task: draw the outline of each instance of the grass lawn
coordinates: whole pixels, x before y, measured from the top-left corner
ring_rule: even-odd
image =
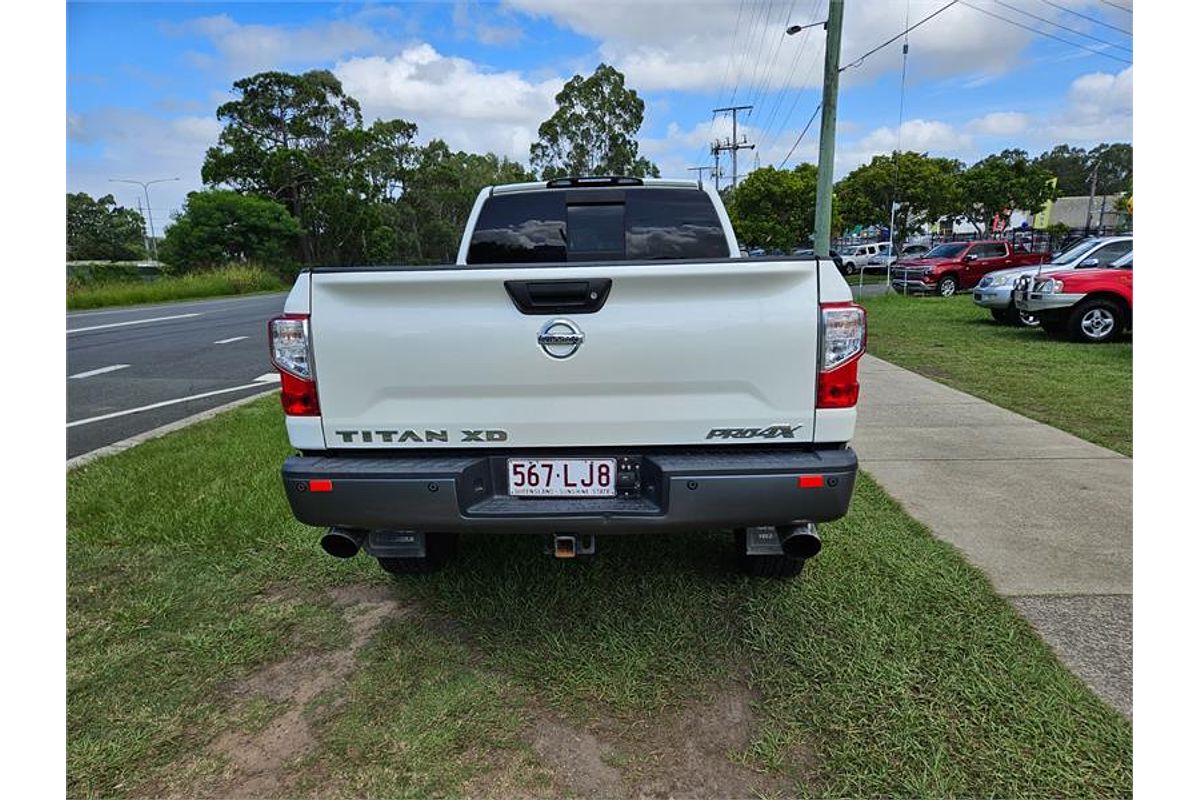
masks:
[[[161,303],[180,300],[284,290],[288,288],[276,274],[258,266],[234,265],[206,272],[161,277],[153,281],[107,282],[88,284],[68,283],[67,308],[71,310],[153,303]]]
[[[905,297],[892,294],[860,300],[868,312],[868,352],[943,383],[1124,454],[1132,456],[1132,339],[1128,336],[1110,345],[1092,345],[1052,339],[1041,330],[995,324],[987,311],[974,305],[970,297]]]
[[[979,572],[910,518],[869,479],[861,477],[849,517],[822,529],[827,547],[797,581],[751,580],[729,570],[729,535],[721,531],[669,538],[603,537],[595,556],[562,563],[541,555],[537,537],[470,536],[446,572],[394,580],[365,557],[338,562],[319,551],[316,531],[291,520],[277,474],[288,448],[276,399],[267,398],[68,474],[68,794],[73,797],[286,795],[315,797],[683,793],[705,774],[710,795],[1112,797],[1131,794],[1131,725],[1072,677]]]

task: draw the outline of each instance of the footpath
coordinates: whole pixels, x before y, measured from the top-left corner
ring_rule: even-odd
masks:
[[[1128,717],[1132,712],[1132,459],[870,356],[864,356],[859,371],[862,386],[854,445],[863,468],[912,515],[989,575],[994,586],[1034,627],[1064,663],[1096,693]]]

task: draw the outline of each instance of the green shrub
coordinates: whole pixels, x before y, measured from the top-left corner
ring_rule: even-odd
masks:
[[[211,270],[178,276],[166,276],[150,282],[116,280],[89,284],[76,280],[67,280],[67,309],[84,309],[110,306],[165,302],[176,300],[243,294],[265,291],[281,291],[287,286],[275,271],[256,264],[247,263],[230,265]]]
[[[140,280],[137,263],[125,261],[117,262],[92,261],[67,263],[67,275],[68,281],[84,284]]]

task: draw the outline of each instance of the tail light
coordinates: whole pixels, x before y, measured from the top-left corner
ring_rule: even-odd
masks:
[[[859,395],[859,384],[857,378],[857,364],[865,350],[867,330],[865,310],[854,303],[828,303],[821,305],[821,335],[822,349],[817,391],[817,408],[845,408],[855,406]]]
[[[268,326],[271,364],[279,371],[281,378],[281,400],[286,415],[293,416],[320,416],[320,411],[312,365],[309,329],[309,318],[307,314],[287,314],[271,319]]]

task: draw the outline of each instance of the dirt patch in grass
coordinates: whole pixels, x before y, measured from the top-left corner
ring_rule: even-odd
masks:
[[[738,684],[704,702],[669,711],[657,719],[645,719],[633,729],[611,719],[599,719],[582,730],[550,715],[543,715],[532,724],[529,736],[533,748],[553,772],[559,789],[581,797],[694,798],[713,797],[734,798],[753,797],[782,792],[786,784],[778,778],[754,772],[735,761],[750,743],[755,728],[752,707],[755,697],[747,687]]]
[[[205,796],[226,797],[258,797],[286,795],[296,776],[290,765],[316,747],[315,724],[320,716],[335,713],[340,706],[338,699],[320,706],[318,711],[310,710],[319,698],[336,690],[346,679],[354,667],[357,653],[384,622],[408,616],[414,609],[401,605],[387,586],[349,585],[330,589],[329,594],[335,606],[342,609],[350,629],[350,642],[344,647],[328,652],[297,654],[268,665],[231,687],[231,695],[242,705],[265,700],[283,706],[283,712],[255,731],[229,731],[220,735],[209,744],[202,759],[216,757],[227,764],[218,781],[200,793]]]

